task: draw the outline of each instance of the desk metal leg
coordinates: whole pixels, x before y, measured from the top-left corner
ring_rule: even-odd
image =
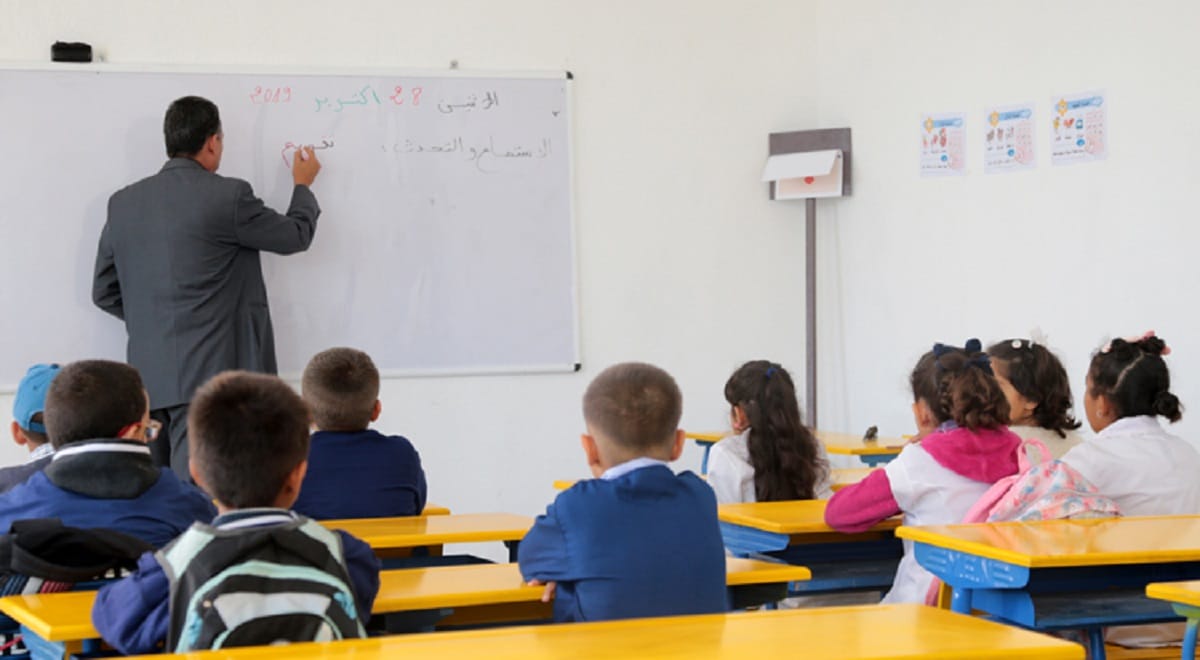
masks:
[[[702,476],[707,474],[707,467],[709,456],[713,443],[706,442],[702,443],[697,441],[697,444],[703,446],[704,450],[702,459],[701,472]]]
[[[970,615],[972,611],[971,604],[971,590],[959,587],[954,587],[951,599],[950,608],[953,612]]]
[[[1089,656],[1090,660],[1106,660],[1106,651],[1104,639],[1104,628],[1100,627],[1094,627],[1087,630],[1089,645]]]
[[[505,541],[504,543],[509,551],[509,562],[518,562],[519,546],[520,541]]]
[[[1197,640],[1198,625],[1200,625],[1200,619],[1194,618],[1189,618],[1187,624],[1186,632],[1183,641],[1181,658],[1184,660],[1195,660]]]

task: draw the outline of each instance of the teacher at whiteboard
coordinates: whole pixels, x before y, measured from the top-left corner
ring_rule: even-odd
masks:
[[[190,482],[186,440],[188,403],[197,388],[216,373],[233,368],[274,374],[276,365],[272,328],[259,251],[287,254],[305,251],[313,240],[320,208],[310,188],[321,167],[311,147],[295,152],[293,160],[294,189],[286,215],[265,206],[246,181],[216,175],[222,157],[224,137],[217,106],[204,98],[189,96],[174,101],[165,113],[164,132],[168,160],[159,172],[117,191],[109,200],[107,221],[100,236],[94,274],[93,301],[99,308],[124,321],[128,334],[127,361],[139,370],[150,398],[153,417],[163,423],[163,432],[151,445],[156,460]]]

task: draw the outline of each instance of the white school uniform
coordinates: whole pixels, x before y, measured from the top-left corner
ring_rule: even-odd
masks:
[[[884,466],[894,499],[904,514],[904,524],[908,526],[952,524],[960,523],[968,511],[992,485],[966,477],[941,465],[923,448],[918,444],[906,446],[896,458]],[[924,603],[934,576],[916,562],[911,540],[904,539],[904,551],[892,588],[884,598],[882,603]]]
[[[750,460],[747,442],[749,429],[738,435],[726,437],[712,447],[708,461],[707,481],[713,489],[720,504],[730,503],[757,502],[754,478],[755,472]],[[827,499],[832,496],[831,481],[828,473],[825,479],[814,488],[814,499]],[[824,446],[818,441],[818,457],[828,462]]]
[[[1167,432],[1155,416],[1138,416],[1119,419],[1088,440],[1069,451],[1061,460],[1076,469],[1105,495],[1116,501],[1124,516],[1200,514],[1200,453],[1190,443]],[[1111,628],[1106,636],[1107,641],[1133,647],[1178,645],[1184,635],[1184,623]]]
[[[1052,459],[1060,459],[1071,449],[1083,442],[1083,437],[1077,432],[1073,430],[1066,431],[1066,437],[1062,437],[1054,430],[1031,426],[1010,426],[1009,429],[1024,440],[1034,438],[1045,444],[1050,451]]]
[[[1125,516],[1200,514],[1200,453],[1188,442],[1167,432],[1156,417],[1139,416],[1118,419],[1095,436],[1069,451],[1062,460],[1076,469],[1105,495],[1115,500]]]

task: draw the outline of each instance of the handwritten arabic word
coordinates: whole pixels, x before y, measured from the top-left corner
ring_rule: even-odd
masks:
[[[253,104],[268,104],[289,103],[292,98],[292,91],[290,87],[286,87],[264,88],[260,86],[255,86],[253,93],[248,96]]]
[[[348,97],[335,99],[331,101],[328,97],[318,97],[314,99],[316,103],[315,112],[320,112],[324,109],[328,109],[334,112],[342,112],[346,106],[357,106],[380,105],[381,101],[378,95],[370,85],[366,85],[353,94]]]
[[[547,138],[542,138],[535,147],[530,148],[517,144],[503,149],[496,146],[494,137],[488,137],[486,142],[469,143],[459,136],[440,143],[420,143],[410,139],[390,145],[381,144],[381,151],[401,154],[459,154],[464,161],[473,163],[479,171],[490,174],[498,171],[494,169],[502,160],[513,159],[545,159],[553,153],[552,141]]]
[[[439,102],[437,107],[439,111],[445,114],[449,114],[459,111],[489,110],[500,105],[498,94],[494,91],[487,91],[481,99],[477,94],[469,95],[458,103],[452,103],[444,99]]]
[[[395,105],[404,105],[403,86],[395,86],[393,95],[388,96]],[[411,101],[411,105],[415,107],[420,105],[420,98],[424,88],[417,86],[410,88]]]
[[[281,157],[286,167],[291,168],[292,164],[288,157],[294,155],[296,150],[302,148],[309,147],[315,151],[334,148],[334,140],[330,137],[323,137],[320,144],[310,144],[302,142],[294,142],[290,141],[286,142],[281,150]]]

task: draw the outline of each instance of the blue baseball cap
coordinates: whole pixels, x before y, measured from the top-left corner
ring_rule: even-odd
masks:
[[[19,426],[26,430],[46,434],[46,429],[42,423],[34,422],[33,418],[36,414],[44,412],[46,395],[51,383],[62,367],[57,364],[38,364],[29,368],[19,384],[15,397],[13,415]]]

